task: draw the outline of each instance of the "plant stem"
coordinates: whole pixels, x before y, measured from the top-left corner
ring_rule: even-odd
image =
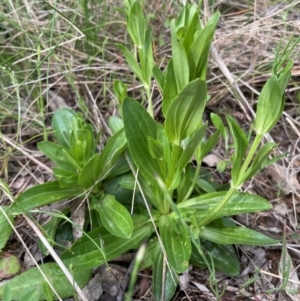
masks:
[[[194,189],[198,178],[199,176],[201,166],[201,162],[199,165],[197,162],[197,165],[194,176],[193,181],[188,191],[184,197],[182,201],[183,202],[187,200],[190,196]]]
[[[231,187],[226,194],[223,199],[208,215],[202,220],[198,226],[200,228],[211,222],[214,218],[217,212],[221,211],[223,208],[228,202],[232,196],[236,191],[237,190],[236,187]]]
[[[226,194],[223,199],[206,217],[200,222],[199,227],[202,227],[212,221],[217,212],[218,212],[223,209],[223,208],[228,202],[232,196],[238,189],[243,183],[240,183],[241,180],[246,171],[250,164],[250,163],[254,156],[257,149],[262,138],[262,135],[257,135],[254,140],[239,173],[239,176],[237,181],[238,182],[231,186],[231,187]]]
[[[177,166],[179,153],[180,149],[180,146],[176,144],[173,144],[172,152],[171,156],[170,165],[169,169],[166,183],[168,188],[170,187],[173,181],[174,175],[175,175],[175,171]]]
[[[256,136],[245,159],[239,173],[238,179],[236,184],[235,185],[235,186],[237,189],[243,184],[241,180],[246,172],[252,160],[259,145],[263,136],[261,135],[256,135]]]
[[[151,92],[150,88],[151,89],[150,85],[144,85],[145,90],[146,90],[148,105],[148,112],[153,119],[154,119],[153,103],[152,102]]]

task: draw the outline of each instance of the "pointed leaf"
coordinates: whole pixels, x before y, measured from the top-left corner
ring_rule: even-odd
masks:
[[[179,159],[178,166],[178,172],[181,172],[184,168],[190,161],[199,144],[200,144],[203,139],[206,132],[207,127],[208,123],[206,123],[198,130],[194,136],[189,142],[181,155]]]
[[[198,11],[195,5],[192,5],[189,9],[189,22],[186,33],[183,40],[182,44],[184,47],[186,51],[186,53],[188,53],[193,43],[195,34],[199,29],[200,31],[200,23],[199,18]]]
[[[160,143],[163,149],[164,155],[163,154],[164,161],[168,167],[169,163],[170,165],[171,154],[171,150],[170,143],[166,135],[163,125],[157,122],[156,124],[157,128],[157,139]]]
[[[206,92],[206,83],[200,80],[196,80],[189,83],[178,95],[173,101],[169,107],[165,121],[165,127],[166,133],[169,139],[175,144],[179,145],[181,141],[194,132],[198,128],[202,121],[202,116],[205,105],[207,93]]]
[[[98,178],[99,179],[101,172],[102,174],[102,170],[100,167],[100,156],[99,154],[95,154],[84,166],[81,171],[78,177],[78,185],[84,189],[88,189],[97,183]]]
[[[269,156],[272,151],[277,145],[278,144],[273,143],[269,142],[271,143],[267,143],[261,147],[261,148],[257,153],[252,163],[245,174],[242,178],[243,183],[244,182],[249,179],[251,178],[262,169],[267,161]]]
[[[216,12],[211,18],[206,25],[204,29],[200,31],[198,35],[196,36],[192,45],[189,50],[188,57],[189,61],[188,61],[190,69],[190,79],[192,80],[198,78],[205,80],[206,74],[207,64],[210,47],[218,21],[220,16],[220,12]]]
[[[61,188],[59,185],[58,181],[57,181],[47,183],[38,185],[28,189],[19,196],[11,206],[11,214],[16,215],[30,210],[38,207],[53,203],[60,200],[77,197],[85,191],[82,188],[74,186],[73,187]]]
[[[129,148],[132,158],[139,169],[141,173],[151,184],[156,185],[156,176],[162,177],[158,160],[152,158],[148,148],[148,137],[156,138],[157,134],[156,125],[154,121],[143,107],[136,101],[130,98],[126,98],[123,105],[123,111],[124,125],[127,141],[128,139]]]
[[[293,66],[293,62],[291,61],[289,61],[285,67],[280,73],[279,78],[278,76],[278,81],[282,94],[284,94],[289,81],[291,76],[291,70]]]
[[[171,58],[168,64],[166,69],[165,82],[164,82],[162,106],[163,115],[166,116],[170,105],[177,95],[178,93],[178,88],[176,82],[174,70],[173,65],[173,59]]]
[[[152,71],[153,73],[153,75],[159,87],[162,93],[164,90],[165,78],[165,74],[156,66],[154,66]]]
[[[77,165],[81,167],[94,155],[95,151],[95,144],[94,140],[93,135],[88,129],[76,129],[78,130],[72,132],[70,136],[70,150],[68,151],[72,158],[73,158]]]
[[[223,209],[216,214],[215,219],[225,216],[235,215],[245,213],[252,213],[271,209],[272,205],[268,201],[261,197],[257,195],[246,193],[236,192],[230,199]],[[183,214],[192,210],[194,212],[196,209],[196,216],[197,220],[201,221],[206,215],[222,201],[227,192],[223,191],[219,192],[207,193],[190,199],[184,202],[179,203],[177,207],[182,214]]]
[[[125,98],[126,96],[127,98],[127,91],[128,85],[127,85],[122,82],[118,80],[115,80],[113,86],[114,93],[116,96],[120,104],[122,104]],[[114,117],[116,116],[112,116],[110,117]],[[117,116],[116,118],[118,118]]]
[[[206,239],[215,243],[227,245],[228,244],[250,245],[257,246],[262,246],[275,244],[279,242],[279,241],[271,238],[265,235],[247,228],[241,227],[235,226],[237,227],[225,227],[223,228],[208,226],[201,228],[200,235],[201,238]]]
[[[215,146],[219,140],[220,132],[221,134],[221,129],[219,129],[205,141],[202,141],[196,152],[196,158],[197,164],[201,164],[202,161],[204,157],[210,153]]]
[[[92,158],[91,160],[86,163],[79,175],[78,184],[82,187],[87,189],[97,183],[97,181],[102,180],[109,176],[110,171],[111,171],[121,155],[125,149],[127,143],[124,130],[122,129],[112,136],[108,141],[102,151],[100,155],[96,154]]]
[[[185,271],[188,267],[191,253],[191,245],[190,238],[188,232],[184,226],[181,223],[176,221],[171,218],[166,216],[162,216],[160,220],[159,227],[161,237],[167,256],[168,261],[172,267],[177,273],[181,273]]]
[[[276,123],[279,119],[282,113],[284,105],[284,100],[283,93],[279,85],[277,78],[273,74],[268,80],[265,84],[262,90],[258,99],[257,108],[256,112],[255,125],[256,131],[258,135],[263,135],[271,130]]]
[[[118,237],[123,238],[130,238],[132,234],[133,229],[133,225],[131,217],[129,213],[125,207],[115,200],[114,195],[106,194],[100,204],[96,204],[94,207],[100,214],[101,221],[106,229],[111,233]]]
[[[109,129],[113,132],[111,133],[115,134],[119,131],[124,128],[123,120],[119,117],[115,116],[110,116],[108,119],[108,123]]]
[[[4,248],[12,232],[12,228],[9,222],[9,220],[12,224],[13,222],[13,214],[10,213],[10,208],[7,206],[1,206],[0,215],[0,230],[1,228],[0,235],[0,251]]]
[[[60,144],[64,147],[69,148],[69,143],[70,135],[73,129],[73,120],[77,117],[76,113],[72,110],[67,108],[61,108],[54,113],[52,120],[52,127],[55,133],[56,138]]]
[[[144,85],[145,83],[147,87],[150,87],[151,83],[152,73],[153,67],[153,63],[152,42],[152,29],[148,29],[146,33],[146,36],[145,41],[143,45],[143,48],[139,51],[139,55],[142,73],[144,81]]]
[[[232,174],[232,181],[233,185],[239,185],[239,183],[237,183],[239,174],[242,164],[244,156],[248,146],[248,141],[246,135],[234,119],[230,116],[226,116],[229,126],[232,137],[234,141],[234,163],[232,169],[231,176]]]
[[[115,164],[111,170],[107,178],[112,178],[126,173],[131,170],[130,169],[128,162],[125,156],[123,155],[122,154]]]
[[[140,67],[132,53],[124,46],[120,44],[118,44],[118,46],[123,53],[127,62],[127,63],[135,75],[140,81],[142,83],[144,82],[141,69],[140,68]]]
[[[216,271],[221,271],[230,276],[237,276],[240,272],[240,263],[235,250],[232,245],[224,245],[216,244],[206,240],[201,240],[201,248],[206,255],[209,251],[210,256],[205,256],[209,262],[211,257]],[[207,267],[203,259],[194,246],[193,247],[190,262],[192,265],[200,267]]]
[[[177,36],[175,26],[175,20],[173,19],[170,24],[171,36],[172,53],[173,63],[174,72],[177,86],[179,92],[185,88],[189,82],[189,76],[190,78],[189,70],[189,66],[188,62],[187,55],[184,48],[177,39]]]
[[[61,216],[52,216],[50,220],[45,224],[42,227],[44,236],[46,237],[51,246],[53,246],[55,242],[55,239],[56,231],[60,223],[63,219],[63,215],[64,215],[68,214],[70,210],[69,208],[66,208],[61,212]],[[38,243],[38,245],[41,252],[45,255],[49,255],[49,249],[45,247],[45,246],[39,238]]]
[[[153,271],[152,273],[153,281],[152,280],[154,299],[157,300],[162,300],[166,301],[170,300],[173,296],[175,292],[178,282],[178,276],[172,267],[167,265],[166,261],[164,261],[164,256],[160,246],[158,242],[155,247],[151,254],[153,265],[152,267]]]
[[[135,0],[131,6],[131,7],[127,23],[127,29],[132,39],[136,46],[140,49],[142,48],[145,40],[146,25],[146,21],[144,16],[142,7],[140,2]]]
[[[38,147],[40,151],[41,151],[52,161],[58,165],[58,167],[62,168],[73,173],[76,172],[76,167],[68,161],[66,154],[67,152],[68,154],[68,149],[58,144],[46,141],[43,141],[38,143]]]

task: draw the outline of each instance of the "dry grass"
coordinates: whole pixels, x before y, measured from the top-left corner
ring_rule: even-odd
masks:
[[[66,106],[82,111],[98,131],[108,134],[106,120],[108,116],[116,114],[116,100],[112,90],[113,80],[120,79],[127,83],[132,96],[142,100],[141,91],[115,43],[130,43],[125,32],[124,20],[118,1],[92,2],[88,10],[73,0],[48,3],[36,1],[6,1],[0,9],[0,113],[1,138],[0,143],[0,175],[8,182],[12,193],[16,196],[31,185],[47,181],[51,176],[48,164],[36,149],[36,143],[48,135],[51,115],[57,107]],[[207,106],[207,112],[215,111],[222,116],[230,114],[236,117],[245,129],[249,129],[259,92],[270,74],[272,69],[276,48],[281,40],[282,48],[292,39],[298,38],[300,30],[300,1],[231,1],[222,0],[218,1],[204,1],[203,15],[206,21],[214,10],[219,9],[222,16],[218,26],[210,60],[209,83],[210,100]],[[286,98],[285,112],[279,123],[266,139],[272,139],[278,143],[278,153],[286,153],[286,157],[247,184],[243,189],[255,192],[269,199],[274,206],[274,211],[253,216],[239,217],[237,221],[279,238],[285,233],[287,239],[287,247],[296,272],[288,284],[292,285],[294,280],[299,287],[300,240],[299,217],[300,184],[298,180],[299,168],[299,150],[298,143],[300,136],[299,122],[300,80],[299,44],[289,56],[295,62]],[[224,300],[300,300],[300,294],[287,294],[281,284],[278,263],[285,246],[272,249],[244,248],[239,249],[243,273],[232,280],[217,274],[220,285],[226,285]],[[154,50],[156,62],[164,67],[170,54],[170,49],[166,17],[178,13],[178,3],[148,0],[146,6],[155,33]],[[192,287],[186,294],[179,294],[176,300],[189,300],[187,296],[199,296],[197,300],[214,300],[210,292],[204,293]],[[191,274],[194,284],[200,282],[207,285],[208,275],[194,269]],[[159,111],[160,94],[154,90],[154,97]],[[227,159],[221,145],[218,149],[218,155]],[[8,203],[7,197],[3,194],[0,204]],[[261,273],[256,274],[255,267],[261,268]],[[25,255],[20,251],[20,258]],[[249,281],[249,286],[242,287]]]

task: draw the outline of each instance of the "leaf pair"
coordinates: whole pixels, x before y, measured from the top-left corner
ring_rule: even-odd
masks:
[[[131,155],[135,163],[145,178],[153,185],[157,185],[157,176],[164,180],[165,178],[165,166],[158,161],[162,160],[168,163],[170,158],[168,142],[165,137],[166,135],[171,142],[178,146],[183,139],[195,132],[202,122],[201,117],[204,109],[206,97],[206,83],[200,80],[195,80],[186,86],[178,96],[172,103],[167,113],[165,124],[165,134],[161,131],[161,127],[157,125],[142,106],[132,99],[126,98],[123,105],[123,114],[125,131],[128,142]],[[189,148],[180,161],[180,166],[179,170],[182,170],[185,165],[192,155],[191,151],[194,146],[189,144]],[[198,134],[196,139],[200,139],[204,136],[204,128]],[[177,160],[180,158],[172,158],[172,160]],[[193,144],[198,141],[194,140]],[[160,134],[160,142],[158,139]]]

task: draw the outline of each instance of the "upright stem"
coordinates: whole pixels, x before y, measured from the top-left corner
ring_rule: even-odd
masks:
[[[256,135],[256,136],[245,159],[240,170],[237,183],[236,184],[237,188],[238,187],[244,183],[240,183],[243,176],[246,172],[250,164],[261,141],[262,137],[262,135]]]
[[[168,172],[167,181],[167,187],[169,188],[171,185],[172,184],[176,169],[178,161],[179,152],[180,150],[180,146],[175,144],[173,144],[171,156],[170,165]]]
[[[189,198],[191,194],[194,190],[197,180],[199,176],[201,165],[202,164],[197,164],[197,165],[194,176],[193,181],[188,191],[184,197],[185,198],[181,201],[184,202]]]
[[[205,226],[207,224],[213,220],[216,214],[224,208],[224,207],[228,202],[232,196],[238,189],[243,183],[240,183],[241,180],[252,160],[258,147],[262,137],[261,135],[257,135],[254,140],[247,155],[246,159],[245,159],[240,171],[239,174],[237,182],[233,184],[226,194],[223,199],[207,216],[200,222],[199,227]]]
[[[216,214],[223,209],[223,208],[228,202],[232,196],[236,191],[237,190],[236,187],[231,187],[226,194],[221,202],[215,207],[214,208],[199,224],[199,228],[203,227],[204,226],[213,220]]]
[[[145,90],[146,90],[148,105],[148,112],[153,119],[154,117],[153,105],[152,100],[151,93],[151,89],[150,85],[146,86],[144,85]]]

